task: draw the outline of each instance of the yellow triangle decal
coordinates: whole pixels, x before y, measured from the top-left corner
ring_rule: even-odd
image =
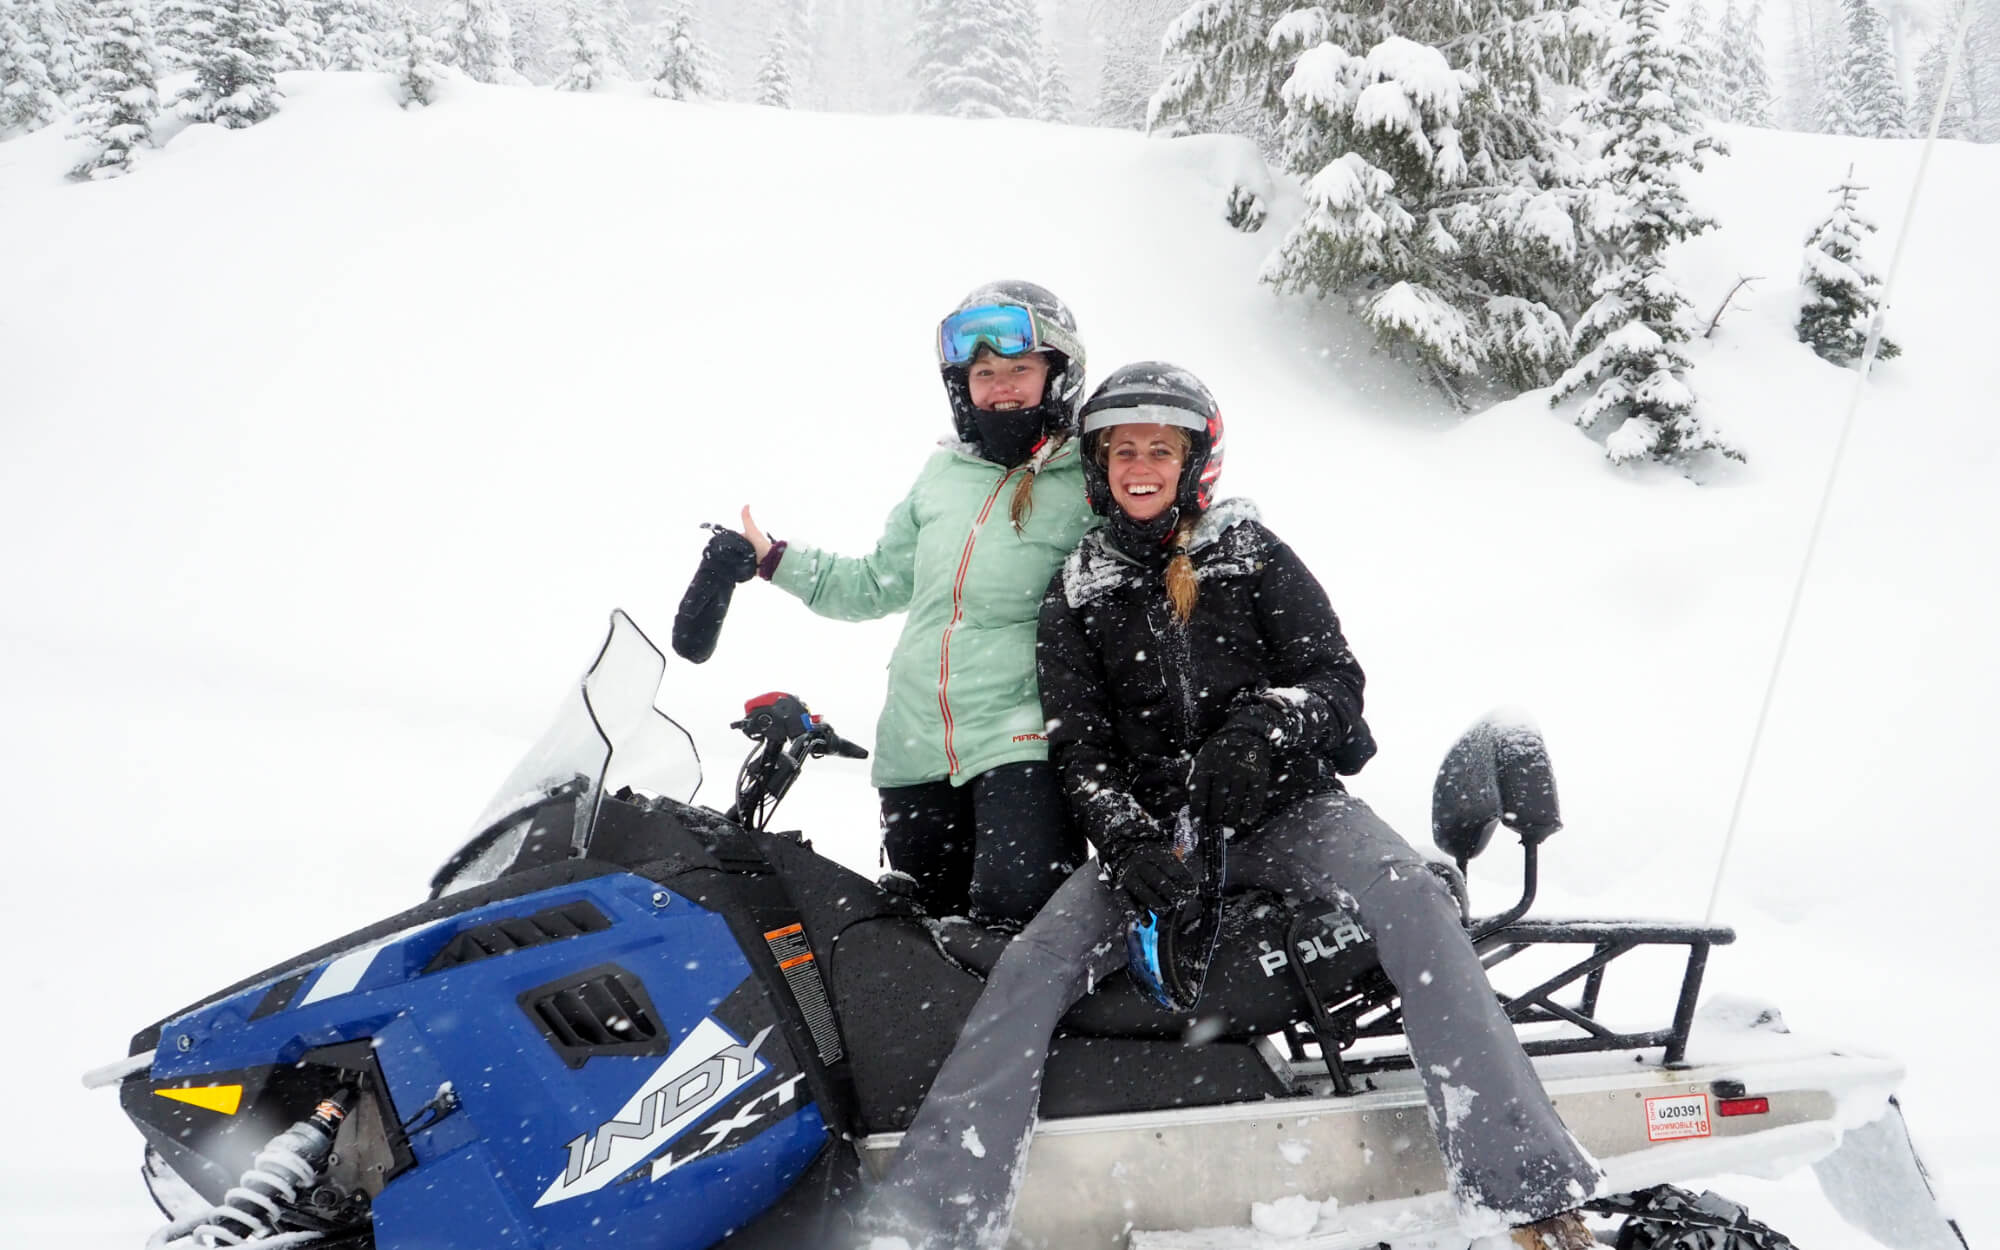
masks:
[[[161,1089],[155,1091],[156,1095],[200,1107],[226,1115],[235,1115],[240,1106],[243,1088],[240,1084],[208,1087]]]

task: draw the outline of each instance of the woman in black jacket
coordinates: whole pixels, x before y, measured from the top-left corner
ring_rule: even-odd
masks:
[[[1107,524],[1087,536],[1052,583],[1040,616],[1037,664],[1052,753],[1073,811],[1097,851],[1007,948],[904,1141],[874,1210],[895,1209],[895,1230],[934,1250],[989,1250],[1004,1244],[1049,1040],[1059,1019],[1092,983],[1126,963],[1126,928],[1144,912],[1170,917],[1197,894],[1190,854],[1203,836],[1228,839],[1228,885],[1277,893],[1296,909],[1336,901],[1358,912],[1402,998],[1403,1023],[1468,1236],[1512,1227],[1523,1250],[1593,1250],[1596,1243],[1575,1209],[1600,1183],[1600,1170],[1563,1127],[1496,1000],[1448,893],[1420,856],[1341,783],[1375,752],[1362,711],[1363,676],[1321,585],[1243,500],[1211,501],[1221,464],[1221,417],[1207,389],[1184,369],[1148,362],[1115,371],[1082,408],[1087,491]]]

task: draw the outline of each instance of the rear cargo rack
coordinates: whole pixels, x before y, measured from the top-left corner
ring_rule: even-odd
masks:
[[[1516,1025],[1566,1024],[1581,1031],[1582,1036],[1523,1039],[1523,1049],[1531,1056],[1663,1048],[1663,1066],[1682,1067],[1709,951],[1736,940],[1728,927],[1596,920],[1516,920],[1482,932],[1475,926],[1475,947],[1489,970],[1533,949],[1565,946],[1589,948],[1560,970],[1518,993],[1495,991],[1509,1020]],[[1403,1036],[1400,998],[1377,966],[1337,1002],[1323,1002],[1305,978],[1311,1016],[1282,1034],[1290,1072],[1307,1075],[1323,1064],[1333,1095],[1356,1093],[1355,1076],[1413,1066],[1407,1051],[1343,1059],[1343,1053],[1361,1040]],[[1606,970],[1618,958],[1645,947],[1682,947],[1687,952],[1671,1021],[1658,1028],[1633,1032],[1616,1031],[1596,1018]],[[1557,1002],[1556,994],[1582,981],[1580,995],[1571,1003]]]

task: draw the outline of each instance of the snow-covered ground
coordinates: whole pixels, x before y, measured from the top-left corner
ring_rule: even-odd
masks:
[[[1370,676],[1370,717],[1384,749],[1356,789],[1415,837],[1426,829],[1430,771],[1455,733],[1496,704],[1530,710],[1554,750],[1570,824],[1547,854],[1547,911],[1701,918],[1808,529],[1854,379],[1792,341],[1799,245],[1855,162],[1886,266],[1919,145],[1743,131],[1698,188],[1725,228],[1688,246],[1677,267],[1704,311],[1742,274],[1761,275],[1696,351],[1695,387],[1750,460],[1700,487],[1669,471],[1618,472],[1537,395],[1460,420],[1329,309],[1261,287],[1256,274],[1297,204],[1281,202],[1260,236],[1222,223],[1223,173],[1246,160],[1239,144],[998,122],[851,117],[451,84],[437,107],[404,114],[381,77],[289,74],[284,112],[248,132],[187,129],[126,180],[72,186],[62,126],[0,145],[0,775],[7,797],[6,1132],[0,1135],[0,1200],[14,1244],[133,1248],[155,1222],[115,1098],[76,1083],[144,1024],[243,974],[411,903],[590,654],[614,605],[663,637],[710,520],[751,502],[772,533],[862,551],[946,424],[929,331],[959,293],[994,275],[1032,277],[1071,301],[1099,375],[1129,358],[1171,358],[1208,379],[1230,420],[1226,491],[1251,495],[1325,580]],[[1795,1029],[1906,1060],[1905,1106],[1942,1191],[1974,1239],[2000,1228],[2000,1138],[1989,1110],[1996,860],[1989,738],[2000,680],[1990,641],[2000,597],[1992,298],[2000,254],[1985,226],[2000,180],[2000,151],[1943,145],[1913,230],[1890,331],[1906,351],[1870,384],[1780,684],[1718,917],[1742,935],[1711,964],[1710,991],[1774,1000]],[[664,705],[697,732],[717,794],[739,754],[725,723],[746,695],[784,687],[865,741],[895,623],[840,627],[752,584],[709,665],[671,667]],[[873,796],[861,766],[830,763],[799,787],[787,816],[847,863],[874,864]],[[1715,1182],[1803,1245],[1861,1245],[1798,1177]],[[1513,858],[1500,847],[1473,874],[1489,906],[1511,895]]]

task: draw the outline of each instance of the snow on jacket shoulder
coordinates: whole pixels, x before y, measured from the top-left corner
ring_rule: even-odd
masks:
[[[820,615],[860,621],[907,610],[908,616],[890,661],[887,697],[876,730],[871,780],[880,788],[949,779],[960,784],[1000,764],[1047,759],[1047,743],[1035,669],[1035,635],[1039,600],[1052,575],[1097,519],[1088,509],[1074,442],[1058,448],[1035,478],[1032,513],[1017,533],[1008,512],[1023,469],[1005,469],[954,445],[933,454],[906,497],[890,512],[881,539],[867,557],[845,557],[801,544],[788,545],[770,580]]]
[[[1185,626],[1173,618],[1166,600],[1163,574],[1126,558],[1100,529],[1085,538],[1050,585],[1041,610],[1038,667],[1052,750],[1072,806],[1100,855],[1113,870],[1139,843],[1163,838],[1187,800],[1186,785],[1193,752],[1228,721],[1247,723],[1270,736],[1275,748],[1270,812],[1311,794],[1341,789],[1339,774],[1356,772],[1375,751],[1362,711],[1364,678],[1323,589],[1294,553],[1262,525],[1248,500],[1227,500],[1214,506],[1199,520],[1188,545],[1200,589],[1194,613]]]

